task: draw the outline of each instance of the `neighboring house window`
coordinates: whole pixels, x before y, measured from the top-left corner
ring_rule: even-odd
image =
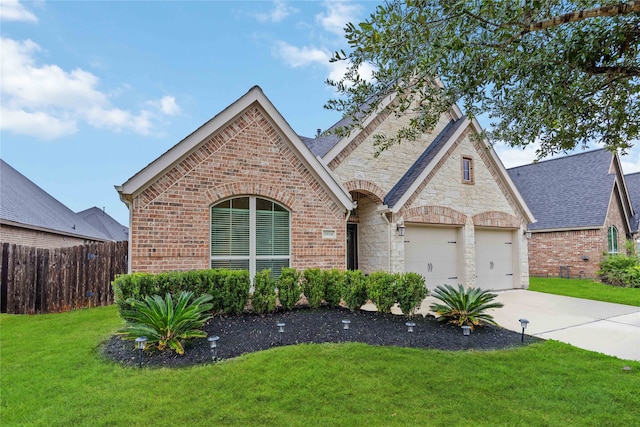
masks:
[[[473,160],[469,157],[463,157],[462,160],[462,177],[463,183],[471,184],[474,182],[473,179]]]
[[[610,226],[608,230],[608,253],[614,253],[612,254],[618,253],[618,232],[616,227],[614,226]]]
[[[230,199],[212,206],[211,211],[211,268],[248,269],[252,277],[259,271],[270,268],[274,277],[279,277],[281,269],[289,266],[290,258],[290,213],[286,208],[274,202],[254,196],[244,196]]]

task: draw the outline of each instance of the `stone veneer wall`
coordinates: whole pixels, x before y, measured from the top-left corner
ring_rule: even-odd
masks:
[[[297,155],[289,142],[284,140],[265,115],[262,109],[252,106],[226,126],[220,129],[190,154],[136,196],[133,201],[131,228],[132,270],[153,272],[210,268],[210,206],[228,197],[239,195],[256,195],[279,202],[291,211],[291,266],[300,269],[312,267],[345,269],[346,265],[346,242],[345,211],[317,181]],[[336,239],[322,239],[322,229],[336,229]]]

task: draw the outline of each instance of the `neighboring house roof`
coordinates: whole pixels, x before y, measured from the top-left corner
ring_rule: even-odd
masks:
[[[254,86],[247,93],[166,152],[131,178],[121,186],[115,186],[122,199],[127,204],[133,197],[141,192],[157,178],[180,161],[215,132],[241,114],[252,105],[256,103],[262,108],[278,130],[292,143],[292,147],[300,159],[307,165],[307,169],[321,182],[326,186],[337,202],[348,210],[353,209],[354,204],[349,193],[335,178],[329,170],[307,147],[265,95],[259,86]]]
[[[106,241],[111,239],[96,229],[70,209],[50,195],[0,158],[0,223],[40,231],[50,232],[80,238],[99,241]]]
[[[640,172],[625,175],[625,179],[627,187],[633,208],[635,214],[632,219],[632,234],[636,234],[640,229]]]
[[[538,222],[529,225],[529,230],[534,231],[564,229],[579,229],[598,228],[604,226],[609,205],[615,187],[617,166],[611,164],[618,158],[604,148],[591,151],[512,168],[507,170]],[[624,204],[626,196],[626,190],[619,188]]]
[[[128,241],[129,232],[128,227],[124,226],[117,221],[105,212],[104,210],[97,207],[93,207],[77,213],[77,215],[81,217],[95,228],[114,241]]]

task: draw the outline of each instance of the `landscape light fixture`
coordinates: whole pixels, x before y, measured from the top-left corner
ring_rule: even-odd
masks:
[[[521,342],[524,342],[524,333],[526,328],[529,323],[529,322],[527,319],[523,318],[521,319],[519,319],[522,329]]]
[[[471,327],[467,325],[462,325],[464,326],[461,326],[463,332],[463,336],[470,336]]]
[[[410,321],[411,322],[406,322],[405,324],[407,327],[407,331],[409,334],[409,345],[411,348],[412,344],[412,340],[414,329],[414,328],[416,325],[415,323]]]
[[[397,229],[398,235],[402,237],[405,236],[406,226],[403,224],[399,224],[401,223],[397,224]]]
[[[285,322],[279,322],[275,324],[278,328],[279,342],[282,343],[282,337],[284,333]]]
[[[142,366],[142,359],[144,348],[145,350],[146,343],[148,340],[146,336],[141,336],[135,339],[136,347],[139,351],[139,368],[143,367]]]
[[[342,319],[343,329],[344,331],[349,330],[351,321],[348,319],[344,319],[343,321]]]
[[[214,362],[217,360],[217,352],[219,336],[209,336],[207,339],[209,343],[212,354],[212,358]]]

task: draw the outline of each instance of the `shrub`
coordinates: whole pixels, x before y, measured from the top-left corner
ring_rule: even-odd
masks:
[[[503,307],[503,304],[498,302],[492,302],[498,296],[480,288],[471,288],[465,289],[460,283],[457,290],[449,285],[441,285],[436,287],[430,294],[443,302],[443,304],[435,303],[431,304],[430,309],[439,315],[438,321],[453,323],[459,326],[467,325],[472,328],[484,323],[497,325],[491,315],[485,312],[490,309]]]
[[[141,300],[131,298],[126,301],[126,308],[122,310],[122,315],[126,322],[126,327],[119,332],[129,339],[134,339],[140,336],[147,336],[147,345],[154,345],[161,351],[168,348],[180,354],[185,353],[182,341],[194,338],[206,337],[206,333],[200,330],[206,320],[212,317],[207,313],[212,307],[211,296],[206,294],[201,296],[190,302],[193,292],[181,292],[174,303],[171,293],[167,293],[164,299],[158,295],[148,296]]]
[[[249,300],[251,283],[249,270],[225,270],[224,278],[221,295],[220,294],[222,309],[223,313],[229,313],[238,315],[242,313]]]
[[[367,278],[368,297],[376,306],[378,311],[385,313],[391,312],[391,308],[396,302],[396,276],[386,272],[375,272],[370,274]]]
[[[125,301],[130,298],[141,299],[154,293],[159,293],[155,283],[154,275],[147,273],[133,273],[131,274],[118,275],[112,283],[112,285],[114,292],[114,300],[120,312],[125,306]]]
[[[276,300],[277,296],[275,291],[276,287],[275,279],[272,277],[270,268],[257,273],[254,278],[254,290],[252,300],[252,307],[254,312],[260,314],[273,313],[276,309]]]
[[[281,269],[281,274],[278,280],[278,297],[283,308],[288,309],[288,310],[293,308],[299,300],[301,295],[301,290],[299,282],[300,278],[300,273],[294,268],[285,267]]]
[[[344,286],[345,274],[336,268],[331,270],[323,271],[325,287],[325,302],[331,307],[339,307],[344,291]]]
[[[412,316],[421,303],[428,295],[428,290],[425,285],[425,281],[424,277],[416,273],[410,272],[398,274],[396,280],[396,299],[399,306],[405,316]]]
[[[347,307],[352,311],[359,309],[366,303],[368,298],[367,291],[367,284],[366,279],[362,272],[358,270],[352,271],[348,270],[344,272],[343,299]]]
[[[325,296],[325,284],[323,272],[317,268],[311,268],[305,270],[302,274],[302,290],[306,298],[308,303],[311,308],[319,308]]]
[[[600,263],[600,268],[597,273],[602,282],[613,286],[632,287],[640,287],[640,279],[638,276],[637,270],[640,265],[638,258],[633,254],[628,256],[620,254],[612,254],[605,257]]]

